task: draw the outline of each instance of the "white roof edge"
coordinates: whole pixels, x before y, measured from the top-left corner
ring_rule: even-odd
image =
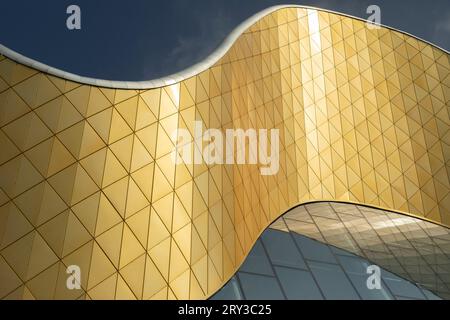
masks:
[[[115,81],[86,77],[67,72],[44,64],[27,57],[0,44],[0,54],[1,54],[19,63],[60,78],[84,84],[107,88],[120,89],[150,89],[162,87],[179,82],[194,76],[208,69],[221,59],[225,55],[240,36],[254,24],[266,16],[281,9],[290,8],[297,8],[308,9],[331,13],[362,21],[366,21],[364,19],[335,11],[308,6],[300,5],[278,5],[270,7],[259,12],[247,19],[236,27],[217,48],[207,57],[200,62],[186,69],[174,74],[160,78],[144,81]],[[428,44],[450,55],[450,52],[430,42],[413,35],[407,32],[381,24],[380,27],[385,28],[399,32]]]

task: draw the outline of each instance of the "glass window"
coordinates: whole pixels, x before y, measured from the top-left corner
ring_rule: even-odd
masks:
[[[322,300],[323,298],[321,293],[310,273],[307,271],[298,270],[289,268],[279,267],[275,267],[276,273],[279,279],[283,289],[288,299],[293,300]]]
[[[249,255],[240,269],[240,271],[244,272],[248,272],[260,274],[273,276],[273,271],[270,263],[264,249],[260,240],[259,240],[251,251]]]
[[[297,268],[306,269],[306,265],[298,250],[290,233],[279,231],[269,229],[263,234],[262,239],[264,245],[268,253],[269,257],[273,264],[284,266]]]
[[[361,258],[355,256],[351,257],[347,256],[338,256],[339,261],[343,268],[347,273],[352,273],[362,275],[366,275],[367,273],[367,268],[370,264],[365,260]]]
[[[353,273],[347,273],[347,274],[351,281],[354,286],[363,300],[391,300],[394,299],[382,282],[381,289],[369,289],[367,285],[367,281],[370,275],[357,274]]]
[[[384,281],[388,287],[394,295],[406,298],[417,299],[425,299],[424,295],[419,288],[410,282],[403,279],[387,271],[383,270],[382,273],[382,277]]]
[[[243,300],[244,298],[237,280],[235,276],[220,290],[210,299],[215,300]]]
[[[325,296],[326,299],[337,300],[354,300],[359,299],[358,295],[342,270],[338,265],[329,264],[317,262],[308,262],[308,263],[315,278],[319,285],[321,290]]]
[[[246,299],[253,300],[284,300],[285,298],[277,281],[276,278],[259,275],[248,274],[239,272],[238,277],[242,286]]]
[[[343,256],[355,257],[355,254],[352,253],[345,250],[343,250],[333,246],[331,246],[331,248],[332,252],[336,255]]]
[[[336,263],[334,256],[328,246],[300,235],[293,233],[294,238],[298,245],[305,259],[329,263]]]
[[[367,281],[371,274],[367,274],[367,269],[370,264],[369,262],[361,258],[354,256],[338,256],[339,261],[342,267],[347,274],[355,288],[356,288],[361,297],[365,300],[389,300],[394,299],[384,284],[381,285],[381,289],[369,289],[367,285]],[[382,278],[383,270],[381,276]]]
[[[424,289],[422,289],[422,291],[429,301],[430,300],[442,300],[441,298],[435,295],[435,294],[428,290]]]

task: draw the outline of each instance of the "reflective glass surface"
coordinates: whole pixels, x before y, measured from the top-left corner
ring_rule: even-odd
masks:
[[[416,232],[414,237],[409,237],[409,241],[427,243],[441,242],[432,252],[421,250],[412,251],[408,250],[406,255],[400,251],[383,252],[376,249],[384,246],[389,248],[402,245],[397,241],[402,238],[400,229],[395,234],[391,228],[389,236],[370,241],[370,247],[365,241],[355,240],[357,250],[350,251],[336,247],[340,245],[345,248],[340,237],[329,237],[328,223],[322,225],[320,220],[314,223],[315,218],[325,216],[336,218],[340,221],[343,216],[366,214],[365,222],[360,221],[359,226],[339,231],[334,227],[332,234],[346,234],[346,238],[350,239],[359,234],[358,229],[365,229],[368,235],[371,229],[367,226],[378,225],[378,233],[389,226],[398,224],[406,217],[395,213],[348,204],[326,203],[317,203],[295,208],[273,223],[272,227],[264,232],[247,259],[252,260],[257,253],[260,261],[270,262],[274,272],[270,277],[263,275],[259,268],[250,268],[246,261],[228,284],[215,295],[211,299],[235,299],[240,300],[257,298],[261,299],[289,299],[318,300],[322,299],[341,300],[386,300],[403,299],[432,300],[450,297],[446,285],[449,271],[445,271],[450,262],[450,246],[442,240],[450,235],[449,229],[408,217],[409,229],[414,229],[414,224],[418,224],[424,232]],[[369,268],[374,265],[380,268],[380,288],[373,288],[368,285],[369,277],[374,273]],[[308,223],[315,225],[317,231],[315,239],[297,233],[299,223],[307,229]],[[421,267],[413,264],[424,260],[439,262],[439,266],[431,265],[421,272],[417,271]],[[403,270],[403,278],[388,270]],[[276,247],[280,249],[276,255],[270,254]],[[415,273],[409,273],[405,270],[415,270]],[[229,289],[232,283],[234,291]],[[264,260],[261,255],[267,255]]]

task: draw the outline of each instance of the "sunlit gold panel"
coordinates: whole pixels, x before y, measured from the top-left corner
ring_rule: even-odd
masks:
[[[369,29],[364,22],[335,14],[313,10],[292,8],[280,10],[265,17],[240,36],[228,53],[212,67],[194,77],[166,87],[149,90],[117,90],[81,85],[29,69],[4,57],[0,57],[0,297],[17,299],[202,299],[216,292],[235,272],[260,234],[269,224],[294,205],[311,200],[351,201],[400,211],[450,226],[449,146],[450,66],[448,54],[428,44],[387,28]],[[176,130],[187,129],[194,135],[194,121],[202,121],[204,128],[280,129],[280,170],[276,176],[262,176],[256,165],[174,165],[171,156],[175,146],[172,135]],[[81,290],[68,290],[66,267],[76,264],[82,270]]]

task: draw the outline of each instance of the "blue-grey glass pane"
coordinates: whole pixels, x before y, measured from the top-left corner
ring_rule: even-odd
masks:
[[[367,285],[367,280],[370,275],[366,275],[350,273],[347,274],[351,281],[353,285],[356,289],[363,300],[392,300],[394,299],[387,289],[382,284],[380,289],[369,289]]]
[[[233,277],[221,290],[210,299],[213,300],[243,300],[244,298],[242,295],[238,282],[236,278],[237,277]]]
[[[260,240],[257,242],[242,266],[239,271],[248,272],[273,276],[272,268],[264,249]]]
[[[405,298],[418,299],[425,299],[424,295],[418,287],[412,283],[401,278],[387,271],[383,270],[382,273],[382,277],[384,281],[388,287],[395,296],[400,296]]]
[[[250,274],[238,272],[238,277],[242,286],[246,299],[253,300],[284,300],[285,298],[279,286],[277,281],[274,277],[270,277]]]
[[[304,271],[281,267],[275,267],[276,273],[279,279],[282,286],[284,292],[289,300],[322,300],[323,298],[314,280],[311,275],[308,271]]]
[[[367,285],[367,281],[370,275],[367,268],[372,263],[367,260],[349,252],[310,239],[301,235],[274,230],[267,230],[258,241],[236,276],[220,291],[211,299],[282,299],[286,297],[290,299],[357,299],[361,298],[366,300],[395,299],[441,299],[431,292],[420,287],[381,268],[382,288],[370,290]],[[304,260],[298,248],[302,250],[307,259]]]
[[[367,280],[371,274],[367,274],[367,269],[370,264],[369,262],[361,258],[354,256],[338,256],[338,259],[342,267],[347,274],[354,286],[357,290],[361,297],[365,300],[392,300],[393,298],[386,287],[381,286],[381,289],[369,289],[367,285]]]
[[[345,250],[340,249],[332,246],[330,246],[331,250],[333,251],[335,255],[346,256],[355,257],[356,255],[352,253]]]
[[[422,288],[422,291],[424,295],[425,295],[428,300],[442,300],[442,299],[430,291]]]
[[[293,235],[304,257],[308,260],[312,260],[329,263],[336,263],[336,260],[328,246],[300,235],[293,233]]]
[[[339,266],[335,265],[317,262],[307,262],[309,265],[314,276],[320,287],[321,291],[325,296],[326,299],[337,300],[353,300],[360,299],[358,295],[347,278],[345,274]]]
[[[268,229],[262,236],[262,241],[268,253],[269,257],[273,264],[297,268],[306,269],[306,265],[298,250],[290,233]]]
[[[366,275],[367,273],[367,268],[370,264],[365,260],[361,258],[354,256],[353,257],[347,256],[339,256],[338,259],[343,268],[347,273],[350,272],[361,275]]]

